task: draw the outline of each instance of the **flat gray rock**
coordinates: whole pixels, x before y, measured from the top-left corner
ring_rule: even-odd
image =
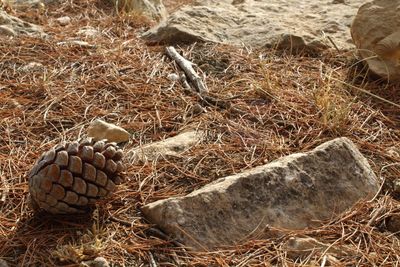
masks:
[[[185,245],[194,249],[211,249],[222,246],[240,243],[255,235],[259,238],[268,236],[267,226],[289,229],[302,229],[320,225],[319,220],[327,220],[350,208],[359,200],[373,197],[379,189],[378,180],[366,160],[351,141],[346,138],[338,138],[323,144],[309,152],[290,155],[277,160],[266,165],[257,167],[236,175],[220,179],[183,197],[165,199],[143,206],[142,211],[149,222],[156,224],[164,231]]]
[[[329,1],[323,0],[306,0],[302,1],[294,0],[210,0],[208,1],[200,1],[192,6],[185,6],[173,13],[163,22],[143,35],[144,38],[151,42],[160,42],[172,44],[182,42],[188,43],[202,41],[231,44],[240,46],[244,45],[256,47],[276,47],[315,51],[332,47],[332,43],[327,39],[328,35],[340,49],[354,48],[349,29],[353,18],[356,14],[359,6],[366,1],[361,0],[343,1],[333,0]]]

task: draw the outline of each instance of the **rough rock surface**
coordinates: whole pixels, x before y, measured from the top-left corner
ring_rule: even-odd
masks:
[[[164,42],[169,43],[186,42],[207,41],[237,45],[243,45],[259,47],[276,47],[312,50],[317,50],[332,47],[331,43],[324,35],[329,36],[339,48],[352,48],[353,46],[349,32],[351,22],[363,0],[354,0],[346,2],[319,0],[306,0],[302,1],[294,0],[233,0],[212,0],[208,1],[198,1],[194,6],[186,6],[171,14],[167,20],[144,34],[144,38],[151,42]]]
[[[359,50],[360,55],[366,60],[371,71],[376,74],[390,81],[400,81],[400,0],[374,0],[361,6],[352,24],[351,33],[354,42]]]
[[[0,10],[0,37],[5,35],[10,36],[16,36],[22,34],[26,34],[26,35],[43,37],[46,35],[43,31],[40,26],[26,22],[16,17],[10,15],[4,11]]]
[[[124,0],[120,1],[112,1],[119,6],[115,8],[129,12],[135,12],[146,16],[150,18],[150,19],[161,20],[165,19],[167,16],[167,11],[162,1],[163,0]]]
[[[88,136],[93,138],[96,141],[106,139],[110,142],[114,142],[118,143],[125,142],[129,141],[130,135],[126,130],[120,127],[110,123],[97,119],[90,124],[87,130]]]
[[[144,206],[142,211],[147,219],[184,244],[195,249],[213,248],[225,245],[233,245],[249,238],[254,234],[259,237],[268,236],[267,225],[274,227],[290,229],[302,229],[308,227],[319,226],[318,220],[326,220],[350,208],[353,204],[361,199],[371,197],[377,192],[379,186],[375,175],[366,160],[351,141],[346,138],[339,138],[321,145],[309,152],[290,155],[265,165],[228,177],[220,179],[186,196],[157,201]]]
[[[187,150],[196,144],[202,141],[205,133],[198,131],[188,131],[162,141],[149,144],[141,147],[135,148],[127,153],[128,159],[132,162],[140,161],[144,162],[153,160],[159,157],[168,156],[177,156],[181,153]]]

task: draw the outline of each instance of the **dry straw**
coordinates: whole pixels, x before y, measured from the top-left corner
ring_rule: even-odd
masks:
[[[399,177],[400,143],[400,111],[397,107],[350,88],[346,82],[394,103],[400,103],[400,92],[396,85],[385,86],[368,80],[363,73],[353,69],[347,56],[334,51],[320,57],[292,56],[266,50],[249,50],[219,45],[197,44],[177,50],[197,65],[196,70],[205,77],[211,96],[219,101],[219,106],[186,93],[180,83],[171,81],[167,78],[170,73],[181,73],[179,68],[164,54],[164,46],[146,46],[137,36],[150,25],[129,15],[116,15],[105,2],[92,0],[82,1],[74,0],[48,6],[47,12],[39,13],[32,9],[17,15],[29,21],[41,24],[53,38],[41,39],[26,37],[1,40],[0,46],[0,258],[18,266],[72,266],[100,255],[118,266],[139,266],[143,263],[153,266],[326,266],[334,260],[321,252],[311,253],[302,258],[291,258],[283,245],[291,237],[307,235],[334,247],[343,246],[350,255],[337,257],[337,266],[395,266],[399,261],[399,236],[387,230],[386,224],[391,216],[399,213],[399,203],[390,192],[390,182]],[[197,253],[182,248],[144,220],[139,207],[156,200],[186,194],[218,178],[242,171],[294,152],[305,151],[337,136],[346,136],[356,143],[382,181],[387,181],[374,201],[360,203],[346,213],[316,229],[285,233],[280,237],[261,238],[217,251]],[[32,213],[27,204],[27,185],[26,174],[41,153],[62,140],[72,140],[82,136],[89,122],[95,118],[101,118],[120,125],[129,130],[133,137],[126,149],[166,138],[189,128],[198,128],[207,131],[206,140],[180,157],[160,158],[153,162],[128,166],[127,180],[108,201],[103,201],[91,215],[68,218]],[[84,47],[74,45],[58,46],[57,42],[78,38],[96,46]],[[72,24],[62,27],[52,21],[62,15],[71,15]],[[99,33],[92,37],[79,36],[78,31],[89,25]],[[42,69],[27,71],[22,68],[31,62],[41,63]]]

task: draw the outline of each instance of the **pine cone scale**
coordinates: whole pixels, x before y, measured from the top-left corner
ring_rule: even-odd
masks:
[[[67,151],[60,151],[56,153],[58,154],[57,155],[55,160],[55,164],[56,164],[61,167],[67,167],[68,165],[68,155]]]

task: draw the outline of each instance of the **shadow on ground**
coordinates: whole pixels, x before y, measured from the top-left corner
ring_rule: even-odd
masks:
[[[76,243],[92,231],[94,221],[92,214],[76,215],[56,215],[47,214],[42,212],[33,215],[18,222],[16,227],[12,227],[9,232],[5,237],[0,237],[0,257],[6,260],[10,266],[46,266],[42,264],[53,262],[55,266],[67,264],[79,261],[87,258],[83,250],[81,251],[82,244]],[[91,253],[85,250],[86,254]]]

